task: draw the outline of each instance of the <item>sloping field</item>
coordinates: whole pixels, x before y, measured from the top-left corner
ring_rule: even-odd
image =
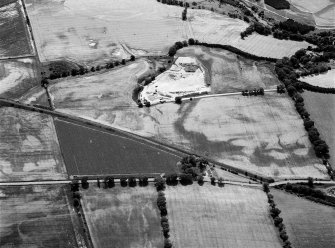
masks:
[[[44,114],[8,107],[0,107],[0,114],[1,115],[0,124],[0,181],[22,181],[56,179],[66,179],[67,176],[60,150],[52,118]]]
[[[0,61],[0,96],[2,97],[15,99],[19,97],[33,87],[40,85],[37,81],[36,74],[36,61],[27,57],[26,59],[22,59],[6,61]]]
[[[160,225],[160,217],[159,212],[156,206],[157,192],[153,186],[129,188],[123,188],[119,186],[108,189],[97,188],[92,186],[87,190],[82,190],[82,204],[92,240],[95,248],[116,247],[125,248],[130,247],[135,248],[150,247],[154,248],[159,247],[163,247],[163,237]]]
[[[132,95],[137,83],[138,78],[149,71],[150,65],[146,60],[142,59],[118,69],[93,73],[88,76],[76,77],[68,77],[64,79],[54,81],[57,82],[49,86],[49,91],[53,97],[56,108],[70,108],[76,106],[76,108],[97,117],[103,114],[103,111],[95,112],[98,109],[103,106],[103,110],[107,110],[114,107],[121,108],[128,105],[135,105],[135,103],[132,99]],[[47,104],[47,101],[44,89],[41,88],[37,91],[30,91],[24,96],[24,100],[31,103]]]
[[[298,8],[299,10],[310,13],[313,13],[314,18],[318,26],[324,26],[335,27],[335,1],[333,0],[291,0],[291,4]]]
[[[218,93],[237,92],[242,90],[263,87],[264,89],[275,88],[280,83],[273,71],[273,66],[267,62],[258,62],[244,58],[226,50],[209,48],[198,46],[191,46],[178,51],[177,56],[195,56],[206,69],[206,81],[211,85],[211,93]]]
[[[267,199],[265,194],[259,189],[253,189],[246,187],[227,185],[222,188],[207,184],[200,186],[195,184],[191,186],[169,186],[165,191],[166,196],[171,239],[175,247],[179,248],[184,247],[209,247],[260,248],[264,247],[271,248],[282,247],[276,230],[269,215]]]
[[[274,200],[278,208],[282,211],[280,215],[283,219],[290,240],[294,248],[330,248],[334,247],[335,241],[335,209],[331,207],[320,204],[277,190],[272,190],[270,193],[274,195]]]
[[[154,0],[96,0],[92,1],[78,0],[58,1],[46,0],[48,1],[26,0],[27,10],[31,21],[41,62],[64,58],[85,63],[96,63],[114,58],[122,58],[129,57],[131,52],[136,55],[151,54],[166,54],[169,47],[177,41],[186,40],[191,37],[210,43],[231,44],[249,52],[264,56],[280,58],[291,55],[300,48],[307,47],[307,43],[290,41],[281,41],[268,37],[252,35],[245,40],[240,40],[240,32],[245,30],[248,25],[243,21],[235,19],[206,10],[188,10],[188,21],[184,22],[180,19],[183,8],[159,3]],[[271,47],[265,45],[268,41],[272,42]],[[278,49],[273,49],[274,43]]]
[[[335,130],[334,126],[335,120],[335,113],[334,109],[335,103],[335,95],[331,94],[323,94],[306,91],[303,94],[306,110],[310,113],[312,119],[315,123],[315,125],[318,129],[321,135],[322,139],[324,139],[330,148],[330,161],[334,169],[335,166]]]
[[[177,170],[176,163],[180,160],[182,155],[172,152],[161,147],[158,147],[147,142],[125,137],[119,133],[105,132],[103,130],[82,125],[71,123],[61,119],[56,119],[55,124],[62,151],[69,175],[95,175],[118,174],[156,174],[164,172],[172,172]]]
[[[0,188],[0,247],[26,247],[47,248],[60,247],[69,248],[78,247],[74,230],[71,220],[69,208],[66,197],[66,188],[58,185],[54,186],[8,186]]]
[[[19,1],[11,1],[6,5],[0,5],[0,26],[1,24],[0,33],[0,57],[10,57],[28,55],[33,53],[32,45],[30,40],[23,13],[22,7]]]
[[[300,78],[300,80],[312,85],[313,85],[326,88],[335,88],[335,69],[334,69],[321,74],[303,77]]]

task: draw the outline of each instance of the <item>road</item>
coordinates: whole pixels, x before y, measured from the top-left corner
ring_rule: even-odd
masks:
[[[289,183],[293,184],[296,183],[308,183],[308,180],[288,180],[284,181],[280,181],[272,183],[269,184],[270,187],[273,187],[286,184]],[[335,185],[335,181],[318,180],[314,180],[314,184],[330,184]]]

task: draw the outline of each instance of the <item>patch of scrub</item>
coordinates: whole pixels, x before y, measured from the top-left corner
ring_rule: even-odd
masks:
[[[166,71],[161,74],[151,83],[145,86],[139,96],[139,99],[143,102],[158,103],[164,101],[169,101],[173,100],[177,97],[205,94],[210,92],[210,87],[205,84],[205,72],[201,64],[193,57],[178,57],[174,64],[172,65],[170,69]]]

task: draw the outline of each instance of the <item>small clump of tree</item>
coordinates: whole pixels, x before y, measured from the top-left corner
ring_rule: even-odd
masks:
[[[187,8],[186,5],[182,13],[182,20],[185,21],[187,20]]]

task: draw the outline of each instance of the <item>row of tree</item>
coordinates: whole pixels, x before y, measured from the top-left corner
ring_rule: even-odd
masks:
[[[304,106],[304,101],[303,97],[298,92],[303,90],[304,84],[297,80],[298,75],[294,72],[294,62],[291,56],[291,59],[284,57],[283,59],[277,62],[275,66],[275,70],[279,78],[284,84],[290,97],[294,100],[296,109],[299,114],[304,122],[304,126],[307,131],[309,135],[309,138],[313,146],[316,156],[326,161],[329,159],[329,148],[325,141],[320,138],[320,135],[317,129],[314,125],[314,122],[310,119],[310,115],[307,111]],[[335,176],[330,166],[328,172],[331,177]],[[297,58],[302,57],[303,53],[297,51],[296,56]]]
[[[157,177],[155,180],[155,186],[158,192],[157,202],[157,206],[160,211],[161,219],[161,224],[162,230],[164,237],[164,248],[170,248],[172,247],[172,243],[169,239],[170,235],[169,236],[170,229],[168,221],[168,213],[166,203],[166,199],[164,191],[165,189],[165,181],[162,177]]]
[[[279,10],[284,9],[290,9],[290,3],[286,0],[265,0],[265,4],[266,4],[274,8]]]
[[[295,184],[287,183],[286,185],[278,186],[277,187],[286,191],[290,193],[292,193],[296,194],[300,196],[303,196],[308,199],[323,204],[333,206],[335,207],[335,200],[333,197],[326,195],[323,191],[313,188],[313,179],[309,177],[308,181],[308,185]]]
[[[260,87],[261,88],[257,89],[256,88],[252,90],[243,90],[242,93],[243,96],[253,96],[264,95],[264,88]]]
[[[283,248],[291,248],[291,242],[288,240],[289,238],[287,234],[285,224],[284,226],[283,220],[280,216],[281,210],[278,209],[273,199],[273,195],[269,193],[271,192],[270,191],[268,183],[264,183],[263,185],[263,189],[265,193],[266,193],[268,198],[268,202],[270,206],[270,214],[273,219],[274,223],[274,225],[278,228],[280,236],[283,242]]]
[[[52,80],[60,78],[64,78],[69,76],[73,76],[82,75],[86,74],[90,72],[100,71],[102,69],[111,69],[120,65],[125,65],[127,61],[125,58],[120,61],[117,61],[109,62],[104,65],[100,65],[89,67],[91,68],[86,68],[82,66],[79,66],[79,69],[72,69],[71,71],[55,72],[50,73],[48,79]],[[135,60],[135,56],[133,55],[132,54],[130,58],[128,61],[133,61]]]

